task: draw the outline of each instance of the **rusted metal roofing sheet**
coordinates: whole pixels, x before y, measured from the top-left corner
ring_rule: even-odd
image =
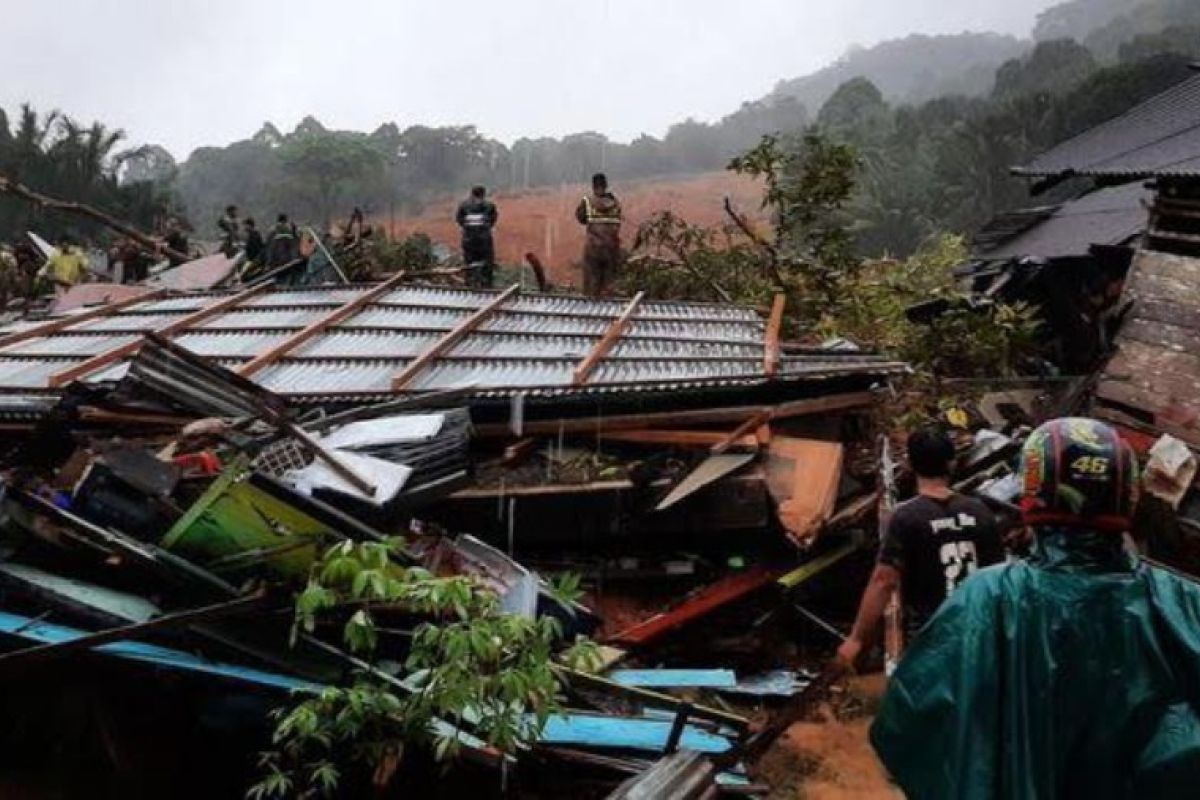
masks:
[[[0,393],[50,391],[48,378],[88,359],[113,354],[83,380],[94,382],[116,380],[126,372],[126,362],[114,360],[143,333],[173,327],[170,338],[183,347],[233,369],[259,359],[253,381],[279,394],[308,401],[381,397],[396,393],[397,377],[409,369],[401,391],[426,391],[472,385],[484,396],[524,393],[547,396],[594,392],[620,392],[746,386],[853,375],[880,376],[903,369],[902,365],[859,354],[824,353],[782,357],[775,377],[764,373],[764,321],[753,308],[713,304],[648,302],[637,305],[628,324],[581,384],[576,372],[630,302],[559,295],[528,295],[432,286],[403,286],[384,292],[360,308],[348,305],[375,287],[360,285],[260,292],[205,316],[202,310],[227,301],[232,292],[203,292],[147,300],[0,347]],[[311,325],[319,331],[290,350],[278,346]],[[198,314],[196,323],[181,328],[179,322]],[[261,358],[278,347],[278,354]]]
[[[1119,116],[1054,147],[1026,166],[1015,170],[1018,174],[1034,176],[1062,176],[1077,175],[1132,179],[1155,176],[1200,176],[1200,75],[1187,79]]]
[[[1096,413],[1114,422],[1170,433],[1200,448],[1200,349],[1196,344],[1200,339],[1200,259],[1143,250],[1136,254],[1127,279],[1126,298],[1134,303],[1116,339],[1117,351],[1104,370],[1096,390]]]

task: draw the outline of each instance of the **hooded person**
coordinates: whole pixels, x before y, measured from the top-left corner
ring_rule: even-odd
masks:
[[[1171,798],[1196,797],[1200,770],[1200,585],[1137,559],[1123,544],[1139,493],[1137,461],[1128,445],[1108,425],[1089,419],[1069,418],[1050,421],[1031,434],[1022,450],[1023,514],[1035,537],[1031,559],[980,570],[950,596],[908,648],[893,677],[871,730],[871,743],[899,786],[913,799],[1020,800]]]

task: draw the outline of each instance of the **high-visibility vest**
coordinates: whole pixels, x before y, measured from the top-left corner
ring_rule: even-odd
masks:
[[[611,211],[606,211],[598,210],[593,204],[590,196],[585,196],[583,199],[587,224],[621,224],[621,210],[619,205],[614,201],[613,207]]]

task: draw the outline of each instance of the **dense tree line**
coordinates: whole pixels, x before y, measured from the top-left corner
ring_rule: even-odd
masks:
[[[1011,176],[1010,170],[1055,144],[1096,125],[1192,75],[1187,65],[1195,56],[1171,52],[1102,68],[1086,48],[1071,41],[1042,42],[1026,57],[1000,67],[992,94],[985,98],[946,97],[917,106],[891,107],[871,83],[860,78],[843,85],[819,112],[817,124],[826,134],[856,146],[863,164],[852,212],[857,224],[858,246],[863,253],[908,255],[933,235],[944,232],[970,233],[999,212],[1031,203],[1028,182]],[[1050,202],[1079,189],[1066,184],[1037,203]]]
[[[86,126],[56,112],[42,115],[25,106],[11,123],[0,111],[0,172],[42,192],[98,205],[149,230],[174,208],[185,212],[201,239],[215,235],[215,220],[228,203],[265,222],[281,211],[321,226],[335,223],[357,205],[376,217],[418,211],[424,203],[481,183],[502,190],[585,182],[592,172],[604,170],[618,181],[719,170],[767,134],[799,132],[814,124],[822,133],[856,147],[862,164],[852,208],[860,252],[908,254],[936,231],[969,232],[996,213],[1027,202],[1027,186],[1009,175],[1009,168],[1185,78],[1187,61],[1200,57],[1200,4],[1192,0],[1070,0],[1043,13],[1035,34],[1041,40],[1027,53],[1001,61],[1020,44],[1000,37],[912,37],[855,53],[804,81],[782,82],[772,94],[710,124],[689,119],[673,126],[660,138],[644,135],[626,145],[589,131],[559,138],[521,139],[509,145],[487,138],[472,126],[434,127],[385,123],[371,132],[332,130],[310,116],[286,134],[268,122],[251,138],[222,147],[201,147],[180,165],[160,146],[121,149],[123,134],[98,123]],[[30,226],[52,236],[71,225],[85,235],[93,231],[77,221],[47,217],[29,207],[0,197],[0,235],[8,239]],[[933,73],[971,74],[971,85],[918,103],[904,85],[945,86]],[[866,73],[831,88],[829,83],[858,69]],[[798,97],[827,98],[810,110]],[[958,70],[946,66],[947,53],[962,61]],[[965,45],[979,52],[964,56]]]
[[[164,149],[152,147],[120,149],[126,134],[97,122],[87,125],[57,112],[41,114],[28,105],[20,107],[13,120],[0,108],[0,175],[43,193],[100,207],[151,230],[169,213],[169,184],[173,177],[173,162]],[[52,239],[66,233],[88,238],[99,232],[94,222],[46,213],[22,201],[0,194],[0,241],[13,239],[31,228]]]

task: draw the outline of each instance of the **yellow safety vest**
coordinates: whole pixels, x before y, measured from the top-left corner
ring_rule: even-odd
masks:
[[[614,205],[611,212],[597,210],[593,205],[590,196],[584,196],[583,201],[585,209],[585,216],[588,224],[621,224],[621,212],[620,205],[614,201]]]

